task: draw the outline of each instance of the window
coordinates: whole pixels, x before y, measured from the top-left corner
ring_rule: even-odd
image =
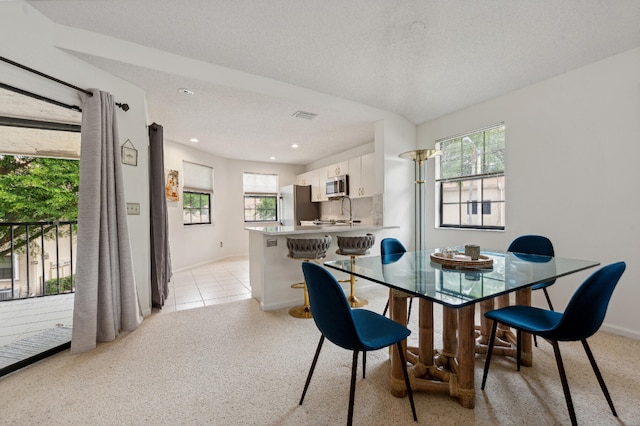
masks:
[[[13,275],[13,280],[19,280],[19,269],[18,256],[14,254],[13,271],[12,275],[12,268],[11,255],[7,255],[5,256],[0,256],[0,281],[11,280]]]
[[[210,207],[210,194],[206,193],[201,193],[189,191],[183,191],[183,222],[185,225],[204,224],[211,224]]]
[[[184,176],[183,199],[183,225],[211,224],[211,205],[213,189],[213,169],[209,167],[187,162],[183,163]]]
[[[278,176],[273,174],[269,174],[249,173],[245,172],[243,176],[244,204],[244,222],[250,222],[277,221],[277,206]]]
[[[439,197],[440,215],[440,227],[484,229],[505,229],[505,180],[504,169],[505,125],[501,124],[438,141],[435,147],[442,152],[436,165],[436,193]]]

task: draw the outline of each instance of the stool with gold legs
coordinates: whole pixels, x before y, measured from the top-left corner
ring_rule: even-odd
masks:
[[[316,262],[317,260],[322,259],[326,256],[326,251],[329,247],[331,243],[331,236],[325,235],[324,237],[314,238],[297,238],[287,237],[287,247],[289,251],[288,257],[292,259],[300,260],[304,262],[312,261]],[[313,318],[309,302],[308,289],[307,291],[306,282],[302,281],[291,285],[292,288],[302,288],[304,291],[303,305],[294,307],[289,310],[289,314],[296,318]]]
[[[361,255],[365,255],[369,254],[368,249],[372,247],[375,241],[375,236],[372,234],[367,234],[364,236],[338,236],[338,249],[335,254],[350,256],[351,262],[351,269],[354,269],[355,258]],[[369,303],[365,298],[358,298],[355,293],[355,288],[356,278],[352,273],[348,279],[340,282],[350,282],[350,295],[347,297],[351,307],[354,308],[365,306]]]

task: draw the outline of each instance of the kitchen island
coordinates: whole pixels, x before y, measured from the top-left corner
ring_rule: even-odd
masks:
[[[375,235],[375,243],[370,250],[370,255],[379,254],[380,240],[386,237],[394,237],[394,230],[399,226],[381,226],[361,224],[335,224],[337,225],[284,226],[244,227],[249,233],[249,245],[250,279],[252,295],[260,304],[262,310],[271,310],[300,305],[303,299],[303,290],[291,288],[292,284],[303,281],[301,261],[288,258],[287,237],[307,238],[321,237],[329,234],[332,238],[331,245],[322,261],[342,259],[346,257],[335,253],[338,249],[337,236],[356,236],[370,233]],[[349,279],[348,275],[335,272],[336,277],[340,280]],[[358,284],[358,288],[363,288],[373,283],[362,280]]]

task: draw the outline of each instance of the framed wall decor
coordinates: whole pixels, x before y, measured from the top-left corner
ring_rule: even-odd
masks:
[[[128,165],[137,166],[138,151],[133,144],[130,139],[127,139],[121,147],[121,159],[122,163]]]
[[[165,191],[167,200],[176,202],[180,200],[179,193],[179,172],[176,170],[165,169],[165,174],[166,178],[165,185]]]

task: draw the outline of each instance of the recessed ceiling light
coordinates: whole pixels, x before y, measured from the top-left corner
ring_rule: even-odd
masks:
[[[274,156],[269,157],[270,160],[274,160],[277,158]]]
[[[200,141],[196,138],[190,138],[189,141],[193,143],[197,143]]]
[[[182,94],[190,96],[194,94],[194,92],[193,91],[186,88],[179,88],[178,91],[181,95]]]
[[[291,148],[295,148],[294,149],[299,147],[299,145],[297,144],[293,144],[292,143]]]

